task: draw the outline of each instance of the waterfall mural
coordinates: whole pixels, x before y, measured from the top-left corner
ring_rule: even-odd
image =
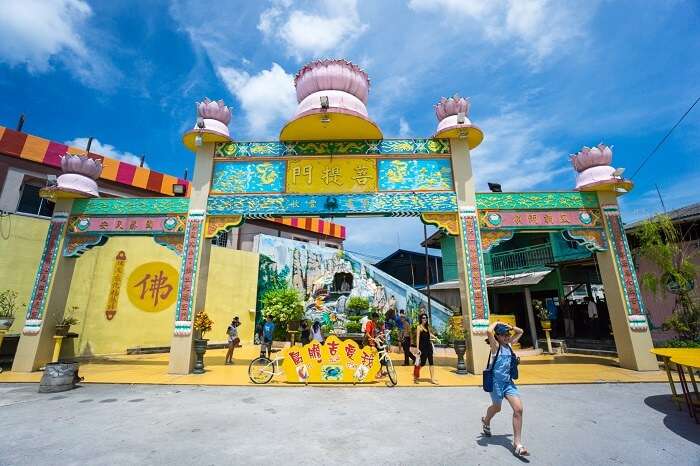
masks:
[[[324,322],[333,326],[338,334],[343,334],[347,317],[345,303],[350,298],[356,296],[368,299],[371,307],[381,313],[386,312],[394,303],[397,310],[404,309],[410,319],[414,321],[422,309],[427,309],[427,297],[409,286],[389,275],[349,252],[279,237],[264,235],[257,235],[255,248],[260,255],[260,267],[258,301],[265,290],[279,288],[283,283],[300,291],[304,298],[307,318]],[[446,325],[453,311],[431,300],[433,326],[440,332]]]

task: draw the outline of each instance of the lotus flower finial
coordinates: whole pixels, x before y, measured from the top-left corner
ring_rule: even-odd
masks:
[[[438,121],[441,121],[450,116],[459,114],[460,113],[464,113],[467,117],[469,110],[469,102],[468,98],[460,97],[457,93],[453,96],[448,98],[442,97],[438,103],[434,106],[436,115]]]
[[[213,101],[206,97],[201,101],[196,104],[198,116],[205,119],[211,119],[216,120],[226,125],[228,125],[231,119],[231,112],[230,108],[226,106],[223,100]]]
[[[585,146],[577,153],[570,156],[570,159],[576,171],[580,173],[588,168],[600,166],[609,166],[612,162],[612,147],[601,143],[591,148]]]
[[[88,177],[94,180],[99,177],[103,169],[103,165],[101,160],[94,159],[87,156],[83,156],[72,154],[66,154],[61,157],[61,167],[64,174],[75,174]]]
[[[304,98],[316,92],[330,90],[346,92],[356,97],[366,105],[370,86],[370,81],[366,72],[357,65],[344,59],[324,59],[313,61],[302,67],[296,75],[294,80],[298,103],[302,102]]]

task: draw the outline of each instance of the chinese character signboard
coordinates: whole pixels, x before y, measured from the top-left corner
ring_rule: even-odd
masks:
[[[295,346],[288,349],[282,365],[288,382],[299,383],[364,383],[373,382],[380,368],[379,359],[376,349],[370,347],[360,348],[357,343],[352,340],[341,340],[334,336],[329,336],[323,345],[315,340],[304,346]]]
[[[130,274],[127,284],[127,294],[132,304],[143,311],[152,312],[158,312],[166,309],[175,303],[177,296],[177,286],[179,278],[178,273],[175,268],[168,264],[163,262],[149,262],[139,266]]]
[[[122,284],[123,274],[126,259],[126,255],[124,251],[119,251],[115,258],[112,279],[105,312],[106,320],[112,320],[117,312],[120,292]]]

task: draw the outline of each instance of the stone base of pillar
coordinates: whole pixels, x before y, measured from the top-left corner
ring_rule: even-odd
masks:
[[[193,350],[193,337],[191,332],[189,335],[175,335],[172,337],[169,358],[169,367],[168,371],[170,374],[185,375],[191,373],[194,366],[195,358],[195,354]]]

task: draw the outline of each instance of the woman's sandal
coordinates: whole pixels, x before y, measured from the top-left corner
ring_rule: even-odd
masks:
[[[482,431],[484,435],[485,436],[489,437],[491,436],[491,432],[490,425],[486,423],[484,418],[482,416],[481,420],[482,426]]]
[[[528,456],[529,454],[528,450],[521,444],[519,444],[515,446],[514,452],[515,456],[522,457],[524,456]]]

